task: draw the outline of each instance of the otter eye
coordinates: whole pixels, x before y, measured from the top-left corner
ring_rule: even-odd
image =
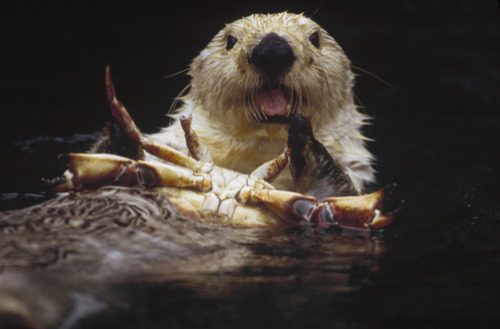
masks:
[[[319,36],[318,32],[314,32],[309,38],[310,42],[317,48],[319,48],[320,47],[320,43]]]
[[[230,35],[227,38],[226,50],[231,50],[235,45],[238,41],[236,38]]]

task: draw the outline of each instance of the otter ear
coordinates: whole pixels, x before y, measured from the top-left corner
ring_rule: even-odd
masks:
[[[235,45],[238,41],[236,38],[231,35],[230,35],[227,37],[226,50],[231,50]]]
[[[319,32],[315,32],[314,33],[310,35],[309,39],[312,44],[317,48],[321,47],[320,46]]]

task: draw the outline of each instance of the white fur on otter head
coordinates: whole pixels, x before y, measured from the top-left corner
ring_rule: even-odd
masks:
[[[192,127],[207,146],[216,164],[243,172],[248,172],[283,151],[288,135],[288,120],[295,112],[311,118],[314,133],[317,138],[340,163],[351,177],[358,191],[362,191],[363,183],[373,181],[372,156],[364,147],[365,137],[359,132],[369,117],[357,111],[352,92],[354,76],[350,68],[350,62],[341,48],[329,34],[316,23],[302,15],[282,13],[266,15],[255,14],[226,25],[194,60],[188,73],[192,77],[189,93],[183,97],[184,105],[172,117],[177,118],[179,114],[193,114]],[[178,121],[155,136],[178,147],[183,147]],[[290,188],[291,177],[287,175],[275,184],[281,188]],[[268,56],[271,63],[266,63],[266,58],[258,60],[259,56]]]

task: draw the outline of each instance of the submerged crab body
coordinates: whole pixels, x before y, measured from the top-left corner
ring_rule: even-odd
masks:
[[[190,126],[191,118],[181,118],[187,145],[192,157],[187,156],[170,147],[158,142],[153,138],[142,135],[125,108],[117,99],[108,66],[106,77],[106,84],[113,117],[127,136],[149,153],[163,161],[149,162],[108,154],[69,154],[63,157],[67,162],[68,169],[64,175],[64,179],[55,179],[53,189],[57,191],[84,190],[97,188],[104,185],[141,186],[167,196],[179,213],[191,219],[214,224],[253,227],[264,227],[303,221],[327,225],[365,229],[386,227],[393,220],[395,213],[382,214],[382,204],[388,188],[367,195],[343,197],[332,197],[319,200],[315,197],[289,191],[276,190],[269,182],[288,164],[290,151],[287,147],[278,157],[260,166],[248,175],[213,165],[210,161],[210,156]]]

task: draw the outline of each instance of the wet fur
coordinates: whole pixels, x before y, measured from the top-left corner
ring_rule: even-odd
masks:
[[[286,145],[289,125],[285,123],[262,123],[257,120],[262,114],[256,105],[255,95],[266,83],[265,77],[248,62],[248,56],[261,38],[272,31],[289,41],[297,59],[291,69],[280,77],[278,83],[285,88],[287,96],[294,105],[288,110],[310,117],[315,136],[350,176],[358,192],[362,191],[364,183],[373,182],[372,156],[365,147],[366,138],[360,132],[368,117],[357,110],[353,96],[354,76],[350,68],[350,62],[340,47],[331,36],[316,23],[302,15],[281,13],[270,15],[253,15],[226,25],[194,60],[189,71],[191,77],[190,92],[182,98],[183,104],[171,117],[178,118],[180,114],[193,114],[192,127],[207,146],[216,165],[248,173],[261,164],[278,155]],[[186,149],[179,121],[175,121],[171,126],[153,136],[181,150]],[[291,177],[286,170],[274,184],[279,188],[293,189]],[[226,49],[228,36],[236,37],[237,41],[232,49]],[[316,31],[319,37],[319,49],[308,39]]]

